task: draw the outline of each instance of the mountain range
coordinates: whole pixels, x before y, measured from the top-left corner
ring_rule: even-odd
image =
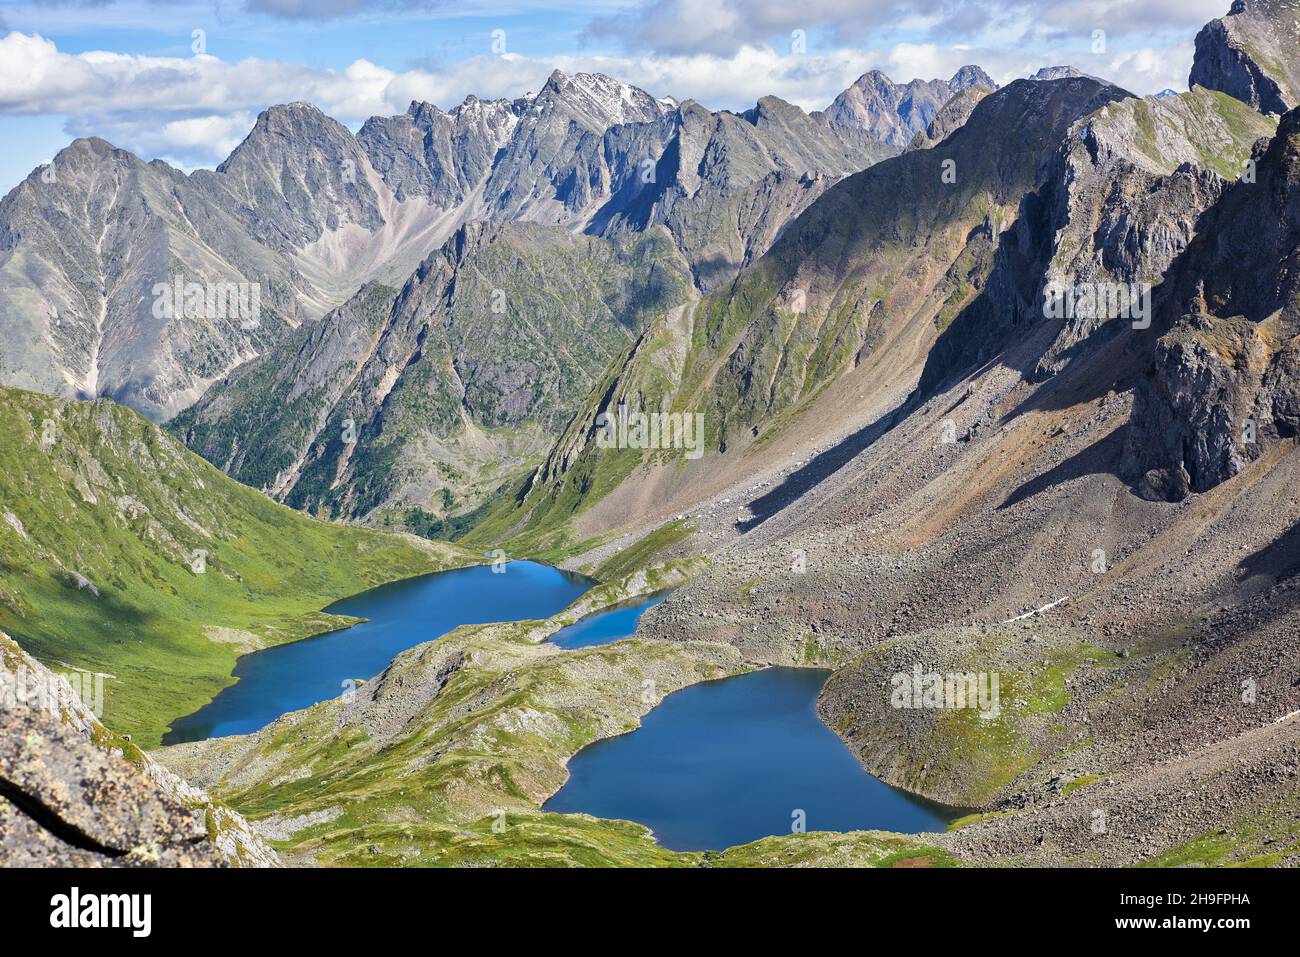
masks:
[[[304,103],[271,108],[218,170],[185,175],[91,139],[77,142],[0,203],[0,381],[62,397],[5,389],[0,411],[12,424],[4,528],[25,551],[3,571],[1,625],[40,658],[124,672],[133,690],[116,722],[153,742],[161,716],[210,693],[233,651],[325,628],[309,610],[391,562],[405,569],[475,561],[489,551],[538,557],[604,581],[586,611],[673,586],[640,620],[636,640],[570,654],[536,644],[568,619],[469,627],[407,652],[361,690],[355,711],[324,701],[254,734],[163,749],[156,759],[259,822],[308,822],[279,849],[304,862],[391,862],[684,863],[616,822],[540,813],[578,747],[630,729],[651,706],[632,693],[647,673],[668,688],[775,664],[829,669],[818,712],[874,776],[972,814],[924,847],[901,837],[895,851],[965,864],[1294,863],[1300,856],[1295,619],[1300,610],[1300,288],[1300,114],[1295,0],[1241,0],[1198,35],[1189,92],[1145,98],[1066,66],[998,87],[978,68],[903,86],[870,72],[817,114],[768,97],[740,115],[660,99],[606,77],[554,74],[538,94],[369,120],[356,135]],[[1005,705],[991,717],[960,709],[898,709],[881,689],[918,662],[937,672],[1000,674]],[[159,629],[190,600],[242,623],[116,649],[111,630],[79,635],[70,622],[122,597]],[[259,283],[261,317],[155,316],[153,287],[174,272],[190,281]],[[627,411],[700,417],[700,447],[609,447],[604,422]],[[801,846],[812,863],[888,860],[877,833],[782,838],[744,850],[767,863]],[[346,551],[292,601],[263,567],[272,553],[303,575],[313,550]],[[181,558],[210,540],[221,572],[195,583]],[[197,688],[177,682],[187,648],[206,663]],[[501,806],[523,820],[497,838],[488,815]],[[158,702],[146,700],[149,668],[167,676]]]
[[[602,75],[554,73],[539,92],[514,100],[481,101],[472,97],[450,112],[417,102],[403,116],[371,118],[354,134],[307,103],[292,103],[263,111],[245,141],[215,170],[186,175],[159,161],[147,163],[98,139],[78,140],[17,187],[0,203],[0,326],[4,331],[0,381],[73,397],[108,395],[162,421],[194,402],[214,380],[278,342],[284,333],[345,303],[369,280],[399,285],[466,221],[536,221],[594,235],[620,235],[664,223],[707,287],[764,250],[781,223],[835,179],[890,153],[889,117],[877,116],[820,121],[772,97],[745,114],[711,113],[691,102],[674,105]],[[261,288],[257,324],[224,315],[157,316],[155,286],[179,276],[185,283],[255,283]],[[955,89],[971,81],[964,71],[949,84]]]

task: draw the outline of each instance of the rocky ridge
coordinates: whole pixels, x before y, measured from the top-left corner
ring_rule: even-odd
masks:
[[[1293,0],[1234,0],[1228,15],[1208,23],[1196,37],[1194,62],[1188,82],[1227,93],[1262,112],[1280,115],[1300,105],[1300,4]]]
[[[126,740],[111,735],[78,696],[66,677],[48,670],[0,632],[0,798],[0,862],[5,866],[111,866],[115,867],[278,866],[278,856],[240,815],[187,783]]]
[[[740,265],[763,252],[784,223],[830,182],[889,152],[874,129],[827,127],[781,101],[763,101],[752,115],[709,114],[691,103],[685,109],[605,76],[555,72],[540,92],[514,100],[481,101],[471,97],[450,113],[416,102],[400,117],[374,117],[355,135],[308,103],[271,106],[221,167],[187,176],[159,161],[147,163],[98,139],[78,140],[0,201],[0,382],[68,397],[109,395],[160,421],[173,416],[234,367],[273,348],[288,331],[344,303],[369,281],[398,286],[465,222],[525,220],[609,235],[667,224],[706,287],[720,283]],[[257,308],[190,307],[159,311],[159,289],[178,282],[210,289],[258,290]],[[698,147],[704,151],[680,179],[664,165]],[[706,230],[694,221],[705,211],[712,217]]]
[[[883,141],[899,148],[906,147],[917,134],[924,132],[947,101],[968,89],[981,88],[991,91],[997,89],[997,84],[978,66],[965,66],[948,80],[915,80],[899,85],[877,69],[861,76],[834,100],[826,110],[816,116],[828,124],[866,129]]]

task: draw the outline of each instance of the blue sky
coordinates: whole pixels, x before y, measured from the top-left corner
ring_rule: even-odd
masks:
[[[425,99],[449,109],[471,92],[481,97],[516,96],[538,88],[553,68],[605,72],[661,96],[695,99],[712,108],[747,109],[760,95],[775,94],[808,109],[822,108],[861,73],[878,67],[898,81],[949,75],[966,63],[978,63],[1003,83],[1046,65],[1070,63],[1142,94],[1185,87],[1195,33],[1207,21],[1226,12],[1228,0],[887,0],[614,0],[500,2],[441,0],[41,0],[35,3],[0,0],[0,192],[7,191],[76,136],[99,135],[148,159],[161,158],[185,169],[216,165],[247,132],[259,111],[276,102],[306,99],[355,129],[369,115],[401,112],[412,99]]]

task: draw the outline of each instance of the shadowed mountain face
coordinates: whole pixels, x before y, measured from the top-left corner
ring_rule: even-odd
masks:
[[[1265,113],[1282,114],[1300,105],[1300,7],[1298,0],[1235,0],[1228,15],[1207,24],[1196,38],[1196,52],[1189,82],[1226,93]]]
[[[767,249],[782,227],[831,183],[890,154],[885,118],[855,127],[830,126],[775,98],[740,116],[664,101],[606,76],[555,72],[539,92],[512,101],[468,99],[451,112],[414,102],[405,115],[370,119],[356,135],[306,103],[272,107],[260,115],[248,137],[217,170],[183,174],[158,161],[148,164],[99,140],[79,140],[9,194],[0,206],[0,382],[72,397],[109,395],[160,421],[172,417],[232,368],[273,347],[287,331],[346,302],[368,281],[398,286],[466,221],[530,221],[603,236],[629,235],[663,224],[688,260],[700,288],[714,288]]]
[[[1203,215],[1216,204],[1233,177],[1246,173],[1253,146],[1274,134],[1274,122],[1225,94],[1201,89],[1174,97],[1140,98],[1083,76],[1059,80],[1019,82],[988,96],[954,99],[952,111],[969,117],[942,141],[918,140],[912,150],[833,186],[791,225],[765,256],[726,289],[664,319],[600,385],[531,482],[522,507],[539,527],[556,521],[555,508],[590,510],[592,495],[573,495],[574,487],[610,490],[635,468],[594,445],[596,415],[619,404],[699,410],[706,417],[709,452],[722,454],[714,465],[637,472],[628,496],[690,503],[688,488],[700,484],[700,472],[740,468],[747,455],[763,462],[797,417],[812,414],[822,395],[863,370],[875,370],[867,395],[915,393],[900,415],[990,362],[1016,362],[1013,371],[1031,381],[1044,381],[1109,347],[1136,350],[1100,392],[1132,384],[1142,349],[1153,345],[1128,317],[1084,309],[1057,316],[1044,309],[1046,288],[1157,290],[1196,235]],[[591,532],[622,515],[612,503],[608,517],[592,518]],[[1029,337],[1037,343],[1034,353],[1010,348]],[[1013,144],[1003,132],[1018,130]]]
[[[631,469],[594,445],[596,415],[625,401],[632,408],[694,410],[705,415],[708,449],[733,456],[772,440],[794,415],[842,376],[868,364],[893,363],[898,352],[924,355],[956,323],[970,330],[930,356],[937,376],[978,361],[1017,325],[1030,322],[1036,308],[1034,263],[1045,266],[1049,205],[1043,197],[1053,159],[1074,122],[1127,95],[1121,90],[1084,78],[1046,83],[1020,81],[978,102],[968,122],[938,146],[884,161],[832,187],[787,229],[768,253],[727,288],[662,319],[591,396],[532,480],[528,504],[537,522],[551,521],[553,507],[573,507],[571,486],[611,488],[610,474]],[[689,467],[680,481],[691,482]]]
[[[1200,228],[1201,235],[1173,270],[1153,366],[1137,392],[1125,460],[1126,471],[1150,494],[1177,499],[1208,490],[1250,467],[1253,461],[1272,458],[1282,441],[1300,436],[1300,171],[1300,109],[1285,115],[1274,139],[1259,158],[1254,178],[1231,186]]]

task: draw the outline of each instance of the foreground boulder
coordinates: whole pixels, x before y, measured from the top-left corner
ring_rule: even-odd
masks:
[[[54,674],[28,655],[7,636],[0,633],[0,867],[59,866],[276,866],[276,855],[238,814],[215,802],[148,757],[126,739],[117,739],[101,724],[64,676]]]

